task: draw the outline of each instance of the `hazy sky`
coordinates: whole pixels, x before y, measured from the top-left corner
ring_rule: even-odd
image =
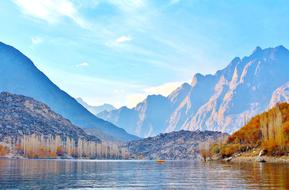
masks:
[[[289,0],[273,0],[114,0],[17,0],[7,1],[0,1],[0,41],[14,46],[28,56],[54,83],[74,97],[81,97],[90,104],[97,105],[106,102],[117,106],[126,105],[131,106],[142,100],[148,94],[160,93],[166,95],[181,83],[190,81],[194,73],[212,73],[228,64],[236,55],[241,57],[251,53],[256,46],[267,47],[282,45],[289,48]]]

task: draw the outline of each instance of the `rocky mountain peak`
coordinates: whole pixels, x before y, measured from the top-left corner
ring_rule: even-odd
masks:
[[[280,46],[275,47],[276,51],[287,53],[289,52],[289,50],[282,45],[278,45]]]
[[[180,96],[184,98],[184,96],[186,96],[189,91],[192,90],[192,86],[191,85],[187,83],[183,83],[183,84],[171,93],[168,97],[168,98],[171,102],[175,102],[180,100],[179,99]]]
[[[262,52],[262,48],[258,46],[253,50],[252,55],[256,54],[255,55],[262,53],[260,52]]]
[[[256,48],[253,52],[249,57],[245,57],[242,59],[246,61],[251,60],[260,59],[264,59],[268,60],[269,59],[273,59],[273,60],[279,57],[285,56],[289,56],[289,50],[284,47],[285,46],[280,45],[279,46],[267,48],[265,49],[261,49],[260,47],[256,47]]]
[[[152,105],[146,104],[146,112],[133,108],[135,116],[134,123],[129,123],[130,126],[135,126],[146,130],[140,131],[139,135],[143,137],[145,133],[147,134],[148,130],[169,132],[182,129],[189,130],[215,130],[219,131],[232,132],[241,127],[244,123],[244,118],[249,118],[254,115],[265,110],[269,105],[272,98],[272,102],[287,100],[288,94],[287,87],[283,85],[288,83],[289,79],[289,52],[284,46],[277,46],[279,47],[262,49],[258,46],[251,55],[242,58],[236,57],[223,69],[218,71],[213,75],[194,74],[191,85],[184,84],[175,90],[167,97],[168,101],[156,102]],[[126,127],[125,121],[120,126]],[[157,117],[161,112],[162,117]]]
[[[192,80],[191,85],[193,87],[197,85],[197,83],[201,81],[204,77],[205,76],[199,73],[198,73],[194,75]]]

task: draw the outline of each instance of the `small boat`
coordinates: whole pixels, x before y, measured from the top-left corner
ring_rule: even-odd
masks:
[[[156,160],[156,163],[162,164],[165,163],[165,160]]]

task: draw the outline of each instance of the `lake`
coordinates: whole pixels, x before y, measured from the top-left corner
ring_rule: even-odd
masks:
[[[230,163],[220,163],[210,162],[206,163],[194,161],[168,161],[163,164],[159,164],[153,161],[105,161],[83,160],[16,160],[2,159],[0,162],[0,189],[102,189],[196,189],[285,189],[289,189],[289,165],[283,164],[253,163],[242,164]]]

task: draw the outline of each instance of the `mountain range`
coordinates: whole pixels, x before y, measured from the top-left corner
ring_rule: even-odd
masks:
[[[91,113],[73,98],[49,80],[49,78],[37,68],[29,58],[13,47],[0,42],[0,92],[3,91],[28,96],[46,104],[55,112],[70,120],[74,124],[88,131],[92,134],[103,140],[116,140],[125,141],[138,139],[138,137],[129,134],[123,129],[118,127],[111,123],[97,117]]]
[[[289,50],[282,46],[277,46],[279,47],[262,49],[258,47],[253,51],[251,55],[241,58],[237,57],[230,62],[227,67],[212,74],[207,75],[195,74],[190,84],[185,83],[178,88],[166,97],[159,95],[150,95],[142,102],[132,109],[125,107],[116,110],[100,112],[97,116],[113,123],[118,126],[122,127],[130,133],[143,137],[154,136],[160,133],[181,130],[209,130],[226,132],[231,133],[237,130],[249,120],[252,116],[263,111],[269,107],[280,101],[289,101]]]
[[[101,112],[106,111],[110,112],[111,111],[116,109],[113,105],[109,104],[104,104],[97,106],[92,106],[88,104],[80,97],[76,98],[77,101],[89,111],[95,115],[96,115]]]

